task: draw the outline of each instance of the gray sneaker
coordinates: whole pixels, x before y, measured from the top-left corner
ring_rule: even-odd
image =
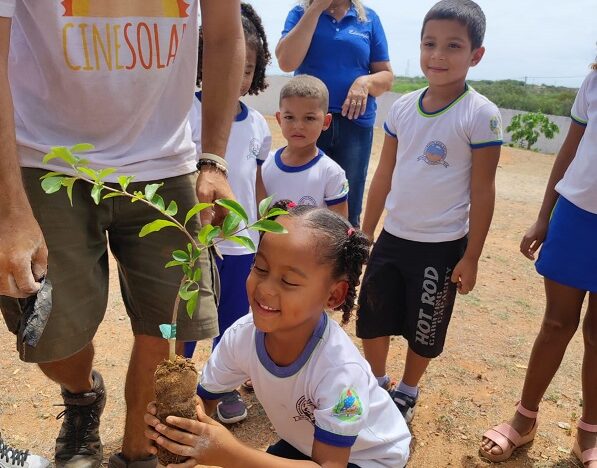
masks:
[[[220,421],[226,424],[232,424],[246,419],[247,415],[247,411],[246,406],[238,391],[235,390],[223,396],[220,400],[217,406],[217,414]]]
[[[405,420],[406,423],[410,423],[414,417],[415,409],[418,399],[418,395],[414,398],[396,389],[390,391],[390,395],[392,399],[400,411]]]
[[[50,461],[40,456],[31,454],[28,450],[20,450],[12,447],[6,444],[0,434],[0,468],[48,468]]]
[[[74,394],[62,389],[64,404],[59,406],[65,406],[64,410],[58,415],[57,419],[64,418],[58,438],[56,439],[55,462],[57,468],[96,468],[101,465],[103,454],[103,449],[99,433],[100,418],[106,402],[106,393],[102,377],[96,370],[92,374],[94,384],[93,389],[89,392]]]

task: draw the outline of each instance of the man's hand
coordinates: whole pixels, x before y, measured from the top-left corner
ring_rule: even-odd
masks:
[[[13,213],[3,215],[0,224],[0,295],[22,298],[35,294],[40,288],[39,280],[46,274],[48,253],[41,229],[32,214]]]
[[[472,291],[476,283],[478,267],[478,261],[465,256],[459,261],[455,267],[451,277],[451,281],[457,284],[458,293],[465,295]]]
[[[196,188],[197,195],[199,202],[212,203],[218,199],[233,199],[235,198],[228,181],[224,173],[215,167],[203,166],[199,172]],[[218,225],[222,223],[227,212],[224,208],[217,206],[210,210],[203,210],[201,213],[201,225],[209,224]]]
[[[225,460],[230,461],[229,458],[239,444],[232,434],[223,426],[207,416],[200,404],[196,407],[198,420],[170,416],[165,420],[171,427],[161,423],[155,416],[156,412],[155,402],[148,405],[148,411],[144,417],[144,421],[149,427],[145,432],[146,436],[157,444],[175,454],[190,458],[186,462],[172,466],[191,468],[198,464],[213,465],[218,465]],[[158,451],[153,448],[154,454]]]

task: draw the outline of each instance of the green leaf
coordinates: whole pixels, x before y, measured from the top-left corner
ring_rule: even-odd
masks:
[[[279,216],[288,214],[288,211],[284,210],[280,208],[273,208],[266,214],[265,218],[270,218],[277,217]]]
[[[134,197],[131,199],[131,203],[133,203],[144,199],[145,197],[143,193],[139,191],[135,191],[134,193]]]
[[[125,196],[125,195],[119,192],[111,192],[107,194],[103,197],[104,200],[107,199],[121,196]]]
[[[214,226],[208,224],[204,226],[203,226],[197,236],[198,239],[201,244],[206,245],[207,243],[207,237],[211,231],[215,230]]]
[[[178,227],[174,222],[167,220],[163,220],[159,219],[147,224],[142,228],[139,234],[139,237],[144,237],[150,233],[159,231],[166,227]]]
[[[235,232],[239,226],[241,219],[236,213],[230,212],[225,218],[222,227],[223,236],[227,236]]]
[[[105,168],[99,171],[99,173],[98,178],[102,180],[104,179],[115,172],[116,172],[116,169],[114,168]]]
[[[193,273],[192,276],[192,280],[196,282],[199,282],[201,278],[202,274],[201,268],[197,268]]]
[[[163,199],[159,194],[155,194],[151,200],[151,203],[156,207],[162,212],[166,211],[165,210],[165,203]]]
[[[175,250],[172,254],[172,258],[176,261],[185,263],[189,261],[189,257],[190,258],[188,253],[182,250]]]
[[[171,267],[183,265],[183,262],[178,261],[176,260],[172,260],[174,261],[170,261],[163,267],[166,268],[171,268]]]
[[[232,237],[227,237],[227,240],[229,240],[238,244],[248,249],[252,252],[256,252],[256,248],[253,242],[250,238],[243,236],[230,236]]]
[[[186,305],[186,310],[188,315],[191,320],[196,310],[198,301],[198,291],[195,291],[195,292],[187,302]]]
[[[50,177],[61,176],[65,176],[65,174],[61,172],[49,172],[44,175],[45,176],[40,177],[40,180],[42,180],[46,179]]]
[[[87,143],[82,143],[74,145],[69,149],[73,153],[82,153],[90,151],[94,149],[94,145]]]
[[[164,183],[161,183],[157,184],[149,184],[145,186],[145,188],[144,193],[147,200],[152,200],[157,191],[163,184]]]
[[[75,164],[76,160],[68,148],[64,147],[53,147],[50,152],[44,156],[43,160],[42,160],[44,164],[48,162],[53,159],[59,158],[65,162],[69,165]]]
[[[171,201],[168,206],[168,207],[165,211],[166,214],[171,216],[175,216],[176,215],[178,211],[178,207],[175,201]]]
[[[280,224],[274,221],[270,220],[262,220],[255,223],[249,227],[249,229],[267,232],[283,234],[281,233],[287,233],[287,230]]]
[[[85,167],[77,166],[76,170],[86,175],[92,179],[92,180],[97,181],[98,179],[98,172],[92,169]]]
[[[123,191],[127,191],[126,190],[131,181],[133,180],[134,176],[119,176],[118,179],[118,181]]]
[[[192,271],[188,264],[183,264],[185,265],[182,265],[183,272],[186,277],[188,277],[192,276]]]
[[[227,209],[232,212],[236,213],[238,215],[246,222],[248,222],[248,216],[246,212],[242,206],[238,202],[234,200],[225,199],[215,200],[215,203]]]
[[[72,196],[74,183],[76,182],[77,178],[73,177],[69,177],[71,178],[66,178],[62,180],[62,185],[66,187],[67,193],[71,206],[73,206],[73,201]]]
[[[45,179],[41,181],[41,186],[45,193],[50,194],[54,193],[60,190],[62,186],[62,182],[64,178],[63,176],[54,176]]]
[[[93,186],[93,187],[91,191],[91,196],[94,201],[97,205],[99,205],[101,198],[101,193],[104,187],[100,184],[98,183]]]
[[[219,227],[214,227],[208,234],[206,238],[206,245],[210,245],[216,237],[218,237],[221,233],[221,228]]]
[[[271,205],[272,204],[273,196],[269,196],[261,201],[259,204],[259,214],[261,218],[264,217]]]
[[[186,226],[186,225],[191,218],[201,211],[205,209],[213,206],[213,204],[209,203],[199,203],[195,205],[187,212],[185,219],[184,226]]]
[[[183,300],[187,301],[191,298],[194,293],[198,293],[198,287],[198,286],[195,282],[187,281],[180,287],[179,291],[179,295]],[[196,289],[189,289],[193,286],[197,287]]]

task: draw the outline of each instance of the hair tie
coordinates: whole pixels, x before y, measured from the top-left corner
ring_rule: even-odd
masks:
[[[348,229],[347,233],[349,237],[352,237],[355,233],[356,232],[354,228],[352,228],[352,227]]]
[[[293,208],[297,206],[297,204],[296,203],[291,201],[291,203],[290,201],[287,205],[288,208]]]

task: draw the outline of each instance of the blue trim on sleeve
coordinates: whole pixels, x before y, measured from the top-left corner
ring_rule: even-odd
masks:
[[[331,445],[337,447],[351,447],[356,443],[357,436],[347,436],[339,435],[325,430],[315,425],[314,439],[326,444]]]
[[[571,118],[573,122],[584,127],[586,127],[588,123],[583,121],[578,118],[574,117],[576,116],[571,115]]]
[[[499,146],[503,145],[503,141],[501,140],[495,140],[497,141],[493,141],[480,143],[475,144],[471,143],[470,146],[473,149],[478,149],[482,148],[495,146]]]
[[[397,135],[390,131],[387,125],[388,124],[384,122],[384,129],[387,134],[392,137],[397,139]]]
[[[332,206],[345,202],[348,198],[348,193],[343,196],[337,199],[330,200],[325,202],[327,206]]]
[[[228,394],[232,393],[232,391],[230,392],[216,393],[212,393],[206,390],[199,384],[197,387],[197,393],[202,399],[209,400],[217,400]]]

